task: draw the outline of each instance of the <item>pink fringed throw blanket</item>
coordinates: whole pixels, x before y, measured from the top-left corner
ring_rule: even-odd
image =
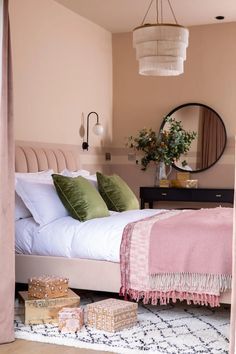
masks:
[[[120,293],[124,296],[128,294],[133,299],[143,299],[144,303],[157,304],[158,300],[162,304],[166,304],[169,300],[176,301],[176,299],[185,300],[189,303],[202,304],[213,306],[219,306],[219,294],[231,288],[232,256],[232,240],[233,208],[218,208],[195,210],[178,210],[166,211],[159,214],[127,225],[123,233],[120,254],[121,278],[121,289]]]

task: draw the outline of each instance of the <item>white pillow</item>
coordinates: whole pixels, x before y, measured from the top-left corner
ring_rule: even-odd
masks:
[[[19,178],[34,180],[52,181],[52,177],[50,176],[55,172],[51,169],[49,170],[32,173],[22,173],[16,172],[15,175],[15,185],[16,185]],[[29,210],[25,205],[21,198],[15,193],[15,220],[24,219],[24,218],[31,217],[32,215]]]
[[[30,179],[33,180],[44,179],[48,180],[52,179],[51,175],[54,173],[53,169],[51,169],[47,170],[33,173],[25,173],[17,172],[16,171],[15,176],[16,182],[18,178]]]
[[[21,198],[15,192],[15,220],[18,221],[16,220],[27,218],[32,216],[30,212],[25,205]]]
[[[68,177],[75,177],[80,176],[85,177],[98,191],[98,187],[96,174],[92,175],[91,175],[89,171],[81,169],[82,170],[73,171],[67,170],[69,169],[65,169],[59,174],[61,174]]]
[[[55,220],[65,216],[69,215],[58,196],[55,188],[52,182],[47,183],[46,181],[41,182],[37,181],[29,180],[23,178],[19,178],[16,185],[16,191],[23,201],[26,206],[30,211],[35,221],[41,226],[45,225]]]
[[[59,174],[61,174],[68,177],[77,177],[79,176],[86,177],[90,176],[90,172],[86,170],[80,169],[76,171],[71,171],[67,169],[65,169]]]

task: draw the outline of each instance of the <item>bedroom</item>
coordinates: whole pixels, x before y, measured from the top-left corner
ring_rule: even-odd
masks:
[[[131,161],[127,161],[127,151],[125,147],[125,137],[135,133],[144,126],[158,129],[164,116],[175,107],[185,102],[201,102],[213,107],[223,119],[227,132],[227,146],[223,156],[216,165],[202,173],[196,174],[200,187],[233,188],[234,178],[234,137],[236,129],[234,115],[235,107],[234,90],[235,78],[235,52],[234,41],[236,28],[234,18],[230,22],[190,27],[190,38],[184,75],[167,78],[146,78],[138,75],[138,64],[131,43],[131,34],[126,32],[113,34],[91,22],[52,0],[43,1],[29,0],[16,1],[12,0],[10,4],[10,13],[12,40],[14,84],[15,139],[21,141],[81,145],[82,141],[80,134],[81,122],[92,109],[98,112],[106,133],[102,139],[90,134],[90,149],[81,154],[82,167],[95,172],[102,165],[105,172],[115,172],[122,176],[138,195],[139,186],[152,185],[154,171],[150,169],[144,173]],[[111,153],[111,161],[105,161],[105,152]],[[220,14],[214,12],[213,16]]]

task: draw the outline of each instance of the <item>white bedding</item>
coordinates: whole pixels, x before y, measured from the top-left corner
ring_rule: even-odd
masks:
[[[161,209],[144,209],[142,210],[133,210],[120,213],[112,213],[109,217],[93,219],[85,222],[80,222],[68,216],[56,220],[42,227],[37,224],[32,217],[16,221],[16,253],[50,256],[58,256],[76,258],[80,258],[110,261],[115,262],[119,262],[120,244],[124,227],[129,223],[161,212]]]

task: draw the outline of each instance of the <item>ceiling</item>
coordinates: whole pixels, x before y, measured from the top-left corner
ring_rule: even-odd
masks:
[[[122,32],[129,32],[134,28],[141,24],[142,20],[150,2],[150,0],[54,0],[77,13],[95,23],[103,27],[113,33]],[[209,24],[227,22],[232,22],[236,21],[236,0],[170,0],[179,24],[186,26]],[[173,18],[171,15],[167,0],[163,0],[163,6],[164,22],[173,22]],[[155,22],[155,7],[154,3],[148,15],[148,22]],[[222,15],[226,17],[223,21],[219,21],[214,18],[219,15]]]

